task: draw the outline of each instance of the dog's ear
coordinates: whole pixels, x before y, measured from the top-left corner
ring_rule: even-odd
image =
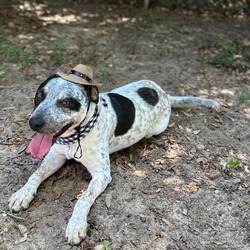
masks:
[[[92,86],[91,89],[91,101],[95,103],[98,103],[99,99],[99,91],[97,87],[96,86]]]

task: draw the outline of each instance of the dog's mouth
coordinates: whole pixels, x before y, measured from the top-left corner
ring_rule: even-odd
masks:
[[[55,133],[54,133],[53,137],[53,141],[54,141],[68,130],[73,124],[73,122],[69,123],[69,124],[65,126],[60,130]]]
[[[60,130],[55,133],[47,134],[38,133],[34,136],[29,145],[29,150],[32,156],[36,158],[43,158],[50,149],[52,145],[56,140],[59,137],[67,131],[73,124],[74,123],[69,123]]]

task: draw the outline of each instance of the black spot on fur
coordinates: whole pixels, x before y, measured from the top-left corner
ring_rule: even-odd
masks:
[[[138,89],[138,93],[143,100],[149,104],[153,106],[154,106],[158,103],[159,99],[159,97],[157,93],[154,89],[146,87],[141,87],[143,88]]]
[[[80,102],[75,99],[71,97],[63,99],[62,100],[58,100],[57,104],[60,108],[61,107],[67,108],[73,111],[77,111],[78,112],[80,110],[81,106]]]
[[[109,93],[108,96],[110,97],[111,103],[116,113],[117,119],[117,123],[115,131],[115,136],[119,136],[123,135],[128,132],[128,130],[132,127],[135,117],[135,108],[133,102],[129,99],[121,95],[114,93]]]
[[[102,100],[101,98],[102,104],[104,107],[108,107],[108,104],[107,104],[105,99],[103,97]]]
[[[60,77],[58,75],[54,74],[51,76],[43,82],[42,82],[38,88],[37,92],[36,93],[34,101],[35,107],[35,108],[44,100],[46,96],[44,90],[45,85],[51,80],[55,78]]]

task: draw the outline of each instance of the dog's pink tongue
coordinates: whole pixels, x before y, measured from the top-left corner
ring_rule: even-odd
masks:
[[[48,152],[51,147],[53,138],[53,134],[41,134],[37,133],[31,141],[29,145],[29,150],[32,156],[38,158],[42,159],[44,155]]]

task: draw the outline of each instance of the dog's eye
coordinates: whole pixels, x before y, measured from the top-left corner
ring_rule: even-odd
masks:
[[[69,100],[65,99],[66,100],[62,100],[61,103],[64,107],[70,107],[71,106],[71,102]]]
[[[71,110],[75,111],[79,111],[79,110],[81,106],[80,102],[77,100],[73,98],[69,97],[69,98],[62,99],[57,101],[57,105],[60,107],[69,108]]]
[[[44,100],[46,95],[45,94],[43,91],[38,91],[35,96],[35,100],[34,98],[35,103],[35,107],[36,107]]]
[[[43,99],[44,96],[42,92],[37,92],[35,98],[38,99]]]

